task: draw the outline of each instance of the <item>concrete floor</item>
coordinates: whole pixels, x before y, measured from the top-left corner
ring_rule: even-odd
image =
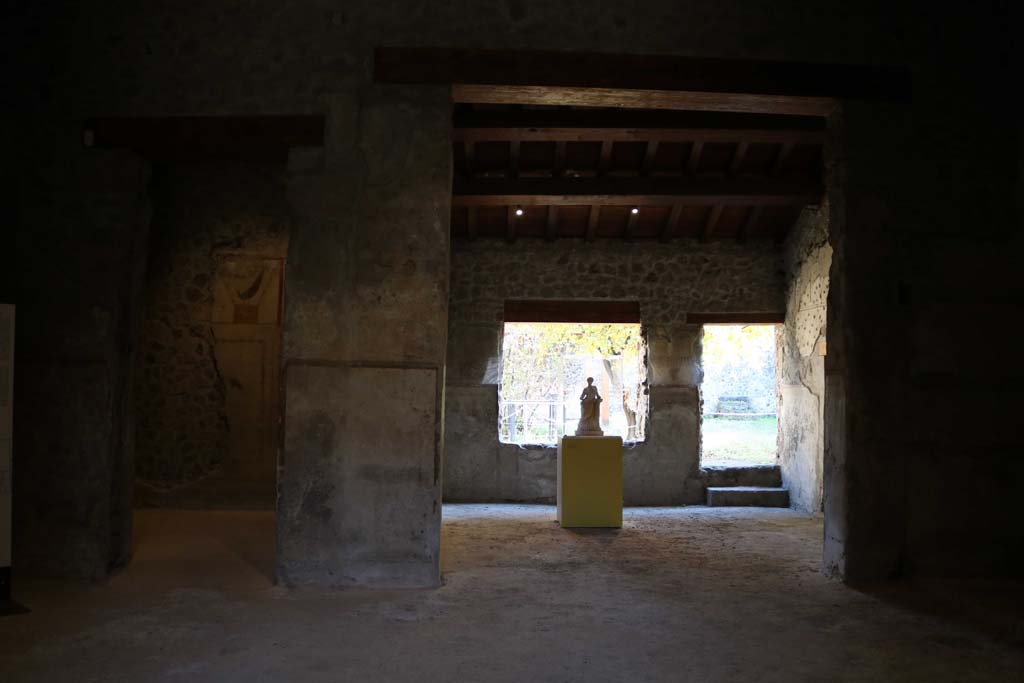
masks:
[[[945,681],[1018,680],[1024,668],[1019,586],[966,584],[887,588],[884,593],[859,592],[822,577],[818,571],[822,521],[786,510],[717,508],[627,509],[623,530],[570,531],[558,528],[551,506],[445,505],[443,587],[432,591],[296,590],[272,586],[273,516],[263,512],[140,511],[136,516],[137,544],[133,564],[106,583],[91,585],[41,580],[16,582],[16,597],[34,610],[30,615],[0,617],[0,681],[337,681],[341,680],[486,681]]]

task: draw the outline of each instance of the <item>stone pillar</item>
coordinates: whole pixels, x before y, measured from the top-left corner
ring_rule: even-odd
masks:
[[[447,330],[450,201],[451,197],[450,89],[376,86],[332,98],[325,148],[294,150],[290,162],[289,199],[294,213],[285,287],[284,357],[284,441],[279,470],[278,578],[289,584],[430,586],[439,583],[440,497],[444,374]]]
[[[699,387],[703,377],[700,364],[701,346],[701,326],[680,324],[646,325],[648,362],[649,412],[646,441],[641,448],[627,449],[624,458],[625,480],[625,499],[628,505],[667,505],[703,503],[704,493],[699,477],[700,432],[700,408]]]

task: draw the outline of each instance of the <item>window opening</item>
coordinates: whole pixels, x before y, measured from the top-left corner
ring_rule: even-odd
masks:
[[[509,323],[504,326],[502,383],[499,394],[499,440],[506,443],[527,444],[555,444],[563,434],[574,435],[580,416],[580,395],[588,377],[593,377],[601,397],[601,426],[606,435],[619,435],[626,441],[642,441],[645,433],[647,410],[645,355],[640,325],[631,323]]]

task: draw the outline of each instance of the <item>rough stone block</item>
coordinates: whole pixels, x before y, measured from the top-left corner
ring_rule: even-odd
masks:
[[[765,487],[782,487],[782,478],[779,466],[773,465],[761,465],[759,466],[733,467],[726,466],[720,467],[707,467],[702,469],[706,479],[707,486],[712,487],[754,486]]]

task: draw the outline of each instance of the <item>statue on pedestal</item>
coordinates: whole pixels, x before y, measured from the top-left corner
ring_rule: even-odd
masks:
[[[581,415],[576,432],[576,436],[604,436],[600,426],[600,405],[602,399],[593,383],[594,379],[588,376],[587,381],[588,386],[583,391],[580,396],[581,406]]]

